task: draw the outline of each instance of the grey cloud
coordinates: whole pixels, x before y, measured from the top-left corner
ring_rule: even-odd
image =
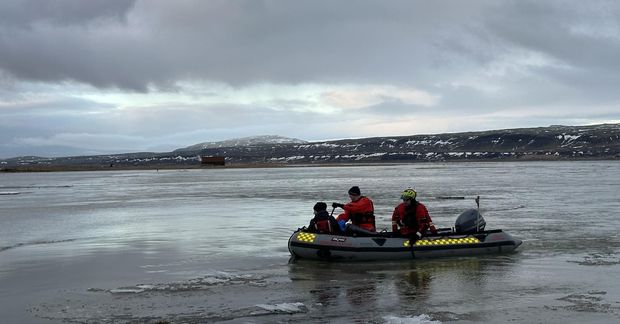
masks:
[[[491,2],[487,1],[451,1],[429,2],[397,1],[386,2],[368,1],[345,2],[321,1],[298,2],[278,1],[140,1],[135,3],[128,1],[31,1],[4,2],[4,21],[23,21],[32,27],[23,30],[6,23],[0,28],[0,68],[19,78],[52,82],[59,80],[75,80],[103,88],[114,87],[144,92],[151,86],[170,88],[177,79],[194,78],[220,81],[235,85],[259,82],[289,83],[312,82],[365,82],[424,86],[439,80],[472,72],[510,52],[513,47],[545,53],[571,66],[611,74],[617,72],[619,44],[597,37],[572,33],[570,28],[580,23],[601,24],[600,20],[614,22],[620,7],[612,2],[579,3],[526,1]],[[99,16],[126,17],[92,24]],[[32,25],[39,21],[52,21],[51,25]]]
[[[0,2],[0,26],[23,28],[30,28],[33,24],[44,23],[63,26],[72,25],[82,25],[94,20],[105,19],[114,19],[120,21],[124,21],[127,13],[135,3],[135,0],[89,0],[85,1],[77,0],[56,0],[52,1],[44,0],[4,0]]]
[[[93,31],[71,28],[67,30],[49,29],[40,31],[36,33],[29,31],[17,31],[12,36],[0,32],[0,67],[19,78],[35,81],[56,82],[70,80],[86,83],[101,88],[117,87],[137,91],[146,91],[148,84],[159,78],[163,86],[166,81],[164,75],[168,75],[167,63],[152,55],[148,55],[140,49],[141,41],[135,40],[119,31],[110,31],[119,35],[108,35],[104,32]]]
[[[486,23],[487,27],[502,41],[512,46],[546,54],[565,65],[566,69],[559,69],[559,73],[550,74],[556,77],[555,81],[566,82],[574,86],[588,86],[594,80],[618,75],[620,71],[620,63],[617,59],[620,55],[620,24],[617,19],[620,14],[620,6],[617,2],[599,1],[590,2],[538,1],[516,1],[510,6],[496,10],[494,15]],[[553,72],[546,69],[540,72],[546,73]],[[586,32],[578,32],[582,28]],[[575,79],[572,75],[581,77]]]
[[[131,108],[123,112],[95,102],[62,99],[28,104],[29,95],[39,96],[37,87],[48,86],[74,90],[86,84],[111,92],[182,91],[174,87],[177,81],[207,80],[242,87],[263,82],[279,84],[387,85],[428,92],[440,98],[434,107],[421,107],[387,99],[383,104],[358,110],[360,117],[385,121],[398,120],[400,115],[414,114],[421,117],[498,116],[478,124],[478,118],[469,124],[487,128],[566,123],[587,123],[599,120],[620,120],[620,114],[613,111],[620,100],[616,87],[620,82],[620,3],[613,1],[426,1],[266,1],[252,0],[172,1],[142,0],[131,1],[7,0],[0,4],[0,146],[19,138],[56,138],[55,134],[99,134],[113,142],[121,136],[133,137],[139,147],[166,147],[168,142],[185,146],[195,142],[270,133],[306,139],[323,139],[365,135],[361,129],[346,130],[320,113],[303,112],[305,101],[288,100],[256,105],[176,105]],[[529,55],[544,62],[526,62]],[[356,116],[350,122],[363,124]],[[40,93],[49,94],[49,87]]]
[[[614,2],[600,1],[571,3],[569,7],[565,1],[517,1],[508,6],[495,11],[493,16],[487,22],[487,26],[501,39],[514,45],[548,54],[572,66],[582,67],[591,66],[605,66],[609,64],[618,65],[616,57],[618,52],[620,37],[620,24],[616,21],[620,11],[620,6]],[[603,36],[602,32],[605,26],[609,26],[615,30],[615,35]],[[591,27],[588,33],[579,32],[580,27]]]
[[[46,81],[74,80],[103,88],[118,88],[145,92],[151,87],[173,89],[175,81],[182,79],[214,80],[234,85],[243,85],[260,82],[287,83],[322,82],[329,83],[348,82],[404,85],[425,88],[432,84],[475,73],[516,50],[544,53],[569,67],[550,76],[572,87],[589,87],[599,74],[611,77],[618,74],[620,44],[607,39],[573,32],[571,28],[579,24],[612,25],[620,10],[620,6],[612,2],[571,3],[550,1],[508,1],[499,3],[491,1],[450,1],[428,2],[400,1],[383,2],[371,1],[344,2],[322,1],[295,2],[281,1],[143,1],[133,2],[31,1],[4,3],[6,17],[23,17],[31,28],[24,29],[8,24],[0,25],[0,68],[17,78]],[[529,73],[538,75],[549,72],[549,68],[538,70],[531,66]],[[41,11],[31,8],[45,2]],[[125,17],[100,21],[100,17]],[[46,25],[32,24],[40,21],[52,21]],[[503,82],[490,77],[489,82]]]
[[[462,6],[457,2],[430,3],[426,2],[394,1],[388,5],[374,1],[355,2],[353,11],[349,2],[336,3],[329,1],[296,2],[278,1],[141,1],[131,8],[126,23],[113,20],[93,26],[86,21],[81,25],[64,25],[39,26],[18,30],[5,26],[0,31],[0,68],[19,78],[52,82],[56,80],[75,80],[99,87],[117,87],[144,92],[151,85],[168,87],[180,78],[195,78],[221,81],[235,85],[257,82],[291,83],[306,82],[341,82],[424,83],[423,76],[429,77],[438,66],[429,67],[424,64],[434,57],[433,41],[442,35],[449,37],[460,24],[478,18],[479,2]]]

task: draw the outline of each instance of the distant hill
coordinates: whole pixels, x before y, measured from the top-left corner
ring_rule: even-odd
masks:
[[[308,142],[300,139],[284,137],[276,135],[263,135],[261,136],[257,136],[237,138],[213,142],[205,142],[174,150],[173,152],[179,152],[196,151],[211,148],[234,147],[268,144],[303,144]]]
[[[53,169],[59,166],[77,166],[84,168],[141,167],[176,166],[199,166],[201,155],[225,157],[227,164],[293,164],[414,162],[437,161],[500,161],[545,160],[606,159],[620,159],[620,124],[603,124],[587,126],[564,126],[558,125],[547,127],[510,129],[475,132],[352,139],[329,141],[294,143],[286,142],[257,142],[232,140],[226,144],[201,143],[167,153],[137,153],[57,158],[24,157],[5,160],[0,160],[0,168],[9,169],[18,167],[25,168]]]
[[[230,163],[331,163],[441,161],[512,160],[551,160],[574,159],[613,159],[620,158],[620,124],[602,124],[589,126],[556,126],[532,128],[509,129],[475,132],[369,138],[314,142],[304,144],[270,145],[239,148],[216,148],[201,150],[199,154],[225,156]]]

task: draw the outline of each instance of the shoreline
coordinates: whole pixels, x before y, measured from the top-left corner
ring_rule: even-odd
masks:
[[[416,164],[459,163],[470,163],[534,162],[568,162],[591,161],[620,161],[619,157],[610,157],[606,158],[600,157],[598,158],[572,158],[568,159],[548,158],[506,159],[463,159],[432,161],[427,160],[423,161],[401,161],[379,162],[381,161],[367,162],[317,163],[234,163],[223,166],[193,165],[172,164],[148,165],[116,165],[111,167],[107,165],[26,165],[3,167],[0,168],[0,173],[50,172],[104,171],[158,170],[184,170],[207,169],[213,170],[222,169],[271,168],[320,167],[344,167],[397,165]]]

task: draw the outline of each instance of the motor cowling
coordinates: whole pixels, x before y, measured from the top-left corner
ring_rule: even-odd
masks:
[[[483,231],[486,225],[486,222],[476,209],[468,209],[462,213],[458,216],[455,222],[455,231],[458,233],[474,233],[478,231]]]

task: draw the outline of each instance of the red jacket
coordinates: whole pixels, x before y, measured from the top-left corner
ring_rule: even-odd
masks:
[[[362,196],[357,201],[353,201],[344,205],[344,213],[340,214],[337,218],[338,221],[342,220],[346,221],[351,220],[352,224],[360,227],[367,230],[372,231],[376,231],[375,225],[374,208],[373,203],[368,197]]]
[[[315,216],[310,222],[308,227],[308,231],[317,233],[332,234],[340,234],[341,232],[340,228],[337,222],[334,217],[330,215],[327,211],[319,211]]]
[[[400,226],[400,233],[403,235],[407,235],[419,232],[424,236],[429,229],[434,234],[436,233],[436,229],[426,208],[422,203],[416,202],[415,212],[415,216],[414,220],[409,218],[414,215],[413,210],[408,210],[406,203],[403,202],[395,208],[392,217],[392,231],[394,232],[398,231]],[[410,217],[406,217],[408,212]]]

